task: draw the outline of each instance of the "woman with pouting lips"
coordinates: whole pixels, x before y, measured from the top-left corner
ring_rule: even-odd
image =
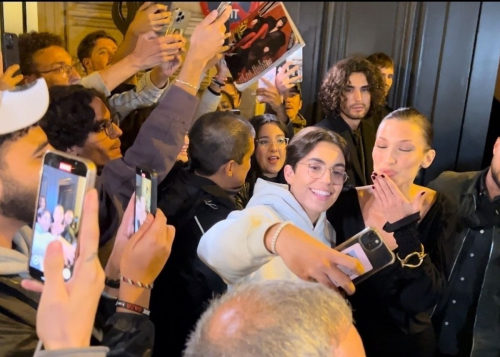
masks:
[[[374,166],[372,177],[373,185],[347,189],[342,192],[337,201],[327,212],[328,219],[334,227],[337,234],[337,244],[340,244],[366,227],[375,227],[397,257],[394,263],[358,285],[356,293],[350,299],[353,306],[354,316],[368,356],[434,356],[435,339],[431,316],[446,281],[444,274],[451,263],[453,229],[456,218],[456,211],[451,202],[442,194],[414,183],[421,168],[429,168],[436,154],[432,147],[433,133],[432,126],[426,117],[413,108],[402,108],[391,113],[384,118],[377,131],[375,144],[372,154]]]

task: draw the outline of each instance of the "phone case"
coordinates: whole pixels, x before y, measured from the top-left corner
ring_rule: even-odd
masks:
[[[174,12],[172,16],[172,20],[164,32],[166,36],[167,35],[174,34],[178,34],[183,35],[185,31],[188,26],[191,16],[191,12],[187,11],[177,8]]]
[[[15,64],[20,64],[20,59],[18,41],[18,36],[13,33],[4,33],[2,36],[2,47],[3,63],[2,63],[4,71],[9,67]],[[19,69],[14,75],[20,74]]]
[[[150,177],[148,178],[151,182],[150,201],[150,213],[154,215],[156,214],[157,204],[157,188],[158,184],[157,177],[157,173],[153,170],[148,170],[140,167],[136,167],[136,175],[143,176],[141,175],[146,174]],[[137,215],[138,193],[137,188],[138,190],[137,181],[136,184],[136,193],[134,205],[134,232],[136,232],[138,228],[138,225],[136,225]]]
[[[39,204],[40,194],[43,182],[43,176],[44,168],[50,156],[55,155],[63,158],[67,161],[77,161],[84,164],[86,168],[86,173],[85,192],[89,191],[90,189],[94,188],[95,184],[97,170],[95,164],[90,160],[82,158],[81,157],[68,154],[67,153],[55,150],[49,150],[45,152],[42,160],[43,164],[40,170],[38,187],[36,203],[35,207],[38,208]],[[29,266],[30,276],[38,280],[42,280],[43,275],[40,271],[35,269],[31,267],[31,254],[34,250],[30,248]],[[33,227],[35,227],[37,220],[37,209],[36,209],[35,210],[33,222]],[[33,228],[32,245],[34,242],[35,231]],[[78,236],[77,238],[77,244],[79,244]],[[83,198],[80,203],[83,205]]]
[[[354,284],[358,284],[387,266],[393,264],[395,260],[395,255],[386,244],[376,229],[368,227],[335,248],[336,250],[358,259],[362,264],[365,269],[365,273],[359,276],[341,266],[338,267],[350,277]]]

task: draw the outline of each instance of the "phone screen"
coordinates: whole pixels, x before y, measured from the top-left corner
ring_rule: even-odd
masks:
[[[71,279],[77,247],[77,241],[82,213],[84,197],[88,187],[87,168],[86,163],[63,158],[54,153],[47,153],[44,162],[37,202],[37,207],[33,229],[33,239],[30,260],[30,275],[39,280],[43,280],[45,252],[49,243],[58,239],[62,244],[65,263],[63,274],[65,280]]]
[[[140,226],[143,224],[147,217],[148,213],[152,213],[154,215],[156,212],[156,177],[154,172],[149,172],[143,169],[137,168],[136,173],[135,207],[134,227],[134,231],[137,232]]]

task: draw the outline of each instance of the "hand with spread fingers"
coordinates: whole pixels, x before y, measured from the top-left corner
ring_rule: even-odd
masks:
[[[279,234],[275,248],[276,252],[283,260],[286,266],[296,275],[300,278],[307,281],[316,281],[330,288],[334,289],[341,287],[347,294],[351,295],[356,291],[351,279],[337,266],[341,266],[360,275],[363,273],[364,269],[360,261],[354,258],[330,248],[309,235],[300,229],[292,225],[287,225]],[[278,225],[275,225],[268,230],[265,237],[265,242],[266,248],[271,251],[271,240],[274,235]]]
[[[33,280],[23,280],[22,285],[25,289],[42,293],[37,313],[37,333],[46,350],[87,347],[90,343],[91,335],[99,300],[104,287],[104,273],[97,255],[99,240],[98,209],[98,197],[97,190],[93,189],[86,193],[79,237],[79,252],[73,271],[73,275],[67,283],[63,280],[64,259],[61,243],[57,240],[50,243],[45,254],[44,267],[45,285]]]
[[[302,75],[295,76],[294,74],[299,70],[299,66],[291,62],[286,62],[286,64],[278,70],[275,81],[276,87],[280,95],[284,95],[287,90],[293,87],[302,79]]]
[[[419,192],[411,202],[405,196],[399,189],[391,178],[383,174],[372,173],[373,187],[373,193],[377,202],[379,203],[388,222],[391,224],[420,211],[423,203],[425,199],[424,195],[425,191]]]
[[[156,4],[153,2],[145,2],[138,10],[132,22],[129,27],[129,31],[132,31],[136,36],[146,33],[150,31],[154,31],[156,32],[161,30],[163,26],[169,25],[172,16],[171,12],[168,12],[168,7],[162,4]]]
[[[278,112],[283,104],[282,99],[276,87],[270,81],[265,78],[261,78],[264,83],[265,83],[267,88],[259,88],[256,90],[256,94],[260,102],[263,103],[269,104],[274,111]]]

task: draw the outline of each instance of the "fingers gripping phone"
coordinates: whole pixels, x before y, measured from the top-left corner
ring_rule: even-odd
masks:
[[[135,194],[134,227],[134,232],[138,231],[139,227],[143,224],[147,217],[148,213],[155,215],[156,214],[157,196],[157,174],[152,170],[146,170],[137,166],[136,171],[136,189]]]
[[[395,259],[395,255],[386,244],[378,232],[373,228],[366,228],[334,249],[357,259],[362,263],[365,272],[360,276],[339,265],[338,267],[349,276],[355,285],[361,282],[385,267],[394,263]]]
[[[65,266],[62,273],[65,280],[71,279],[78,243],[78,238],[83,208],[84,197],[87,191],[95,186],[96,166],[92,161],[54,150],[46,152],[43,158],[43,163],[37,199],[33,228],[33,236],[29,264],[29,272],[32,277],[38,280],[44,281],[44,261],[46,249],[49,243],[58,239],[62,243]]]
[[[2,63],[4,72],[11,66],[15,64],[20,64],[20,59],[18,41],[18,36],[13,33],[4,33],[2,36],[2,47],[3,63]],[[19,69],[14,75],[21,74]]]
[[[167,35],[176,34],[183,35],[185,31],[188,26],[191,16],[191,11],[186,11],[179,8],[174,10],[171,21],[170,21],[169,25],[164,26],[164,28],[160,31],[161,35]]]

